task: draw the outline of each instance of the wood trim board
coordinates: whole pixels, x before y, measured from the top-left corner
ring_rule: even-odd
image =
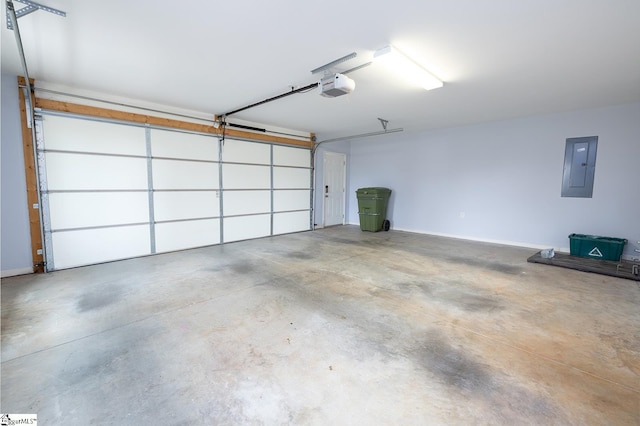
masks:
[[[35,98],[35,106],[42,109],[117,120],[127,121],[131,122],[205,133],[222,136],[222,129],[213,126],[171,119],[157,117],[146,115],[78,104],[48,99]],[[309,140],[288,138],[284,137],[226,128],[225,135],[232,138],[236,138],[289,145],[299,146],[309,148],[313,146],[310,135]]]
[[[39,273],[44,272],[44,265],[43,244],[41,232],[42,226],[39,213],[40,203],[38,195],[37,180],[37,171],[34,153],[34,142],[32,138],[32,131],[28,126],[27,120],[26,101],[23,90],[18,87],[19,97],[21,122],[22,136],[27,194],[30,234],[32,252],[33,272]],[[18,76],[18,86],[25,86],[26,82],[24,77]],[[31,94],[32,105],[35,105],[35,95]],[[34,80],[30,79],[33,88]]]

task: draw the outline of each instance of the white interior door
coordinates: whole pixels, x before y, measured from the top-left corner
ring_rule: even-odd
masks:
[[[323,194],[324,205],[323,226],[341,225],[344,224],[345,213],[346,159],[346,154],[329,152],[324,152]]]

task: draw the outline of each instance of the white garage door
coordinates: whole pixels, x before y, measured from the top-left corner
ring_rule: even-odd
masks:
[[[230,139],[221,142],[216,136],[155,128],[134,124],[91,119],[46,111],[37,123],[38,164],[42,197],[47,271],[152,254],[306,230],[310,230],[311,176],[310,149]]]

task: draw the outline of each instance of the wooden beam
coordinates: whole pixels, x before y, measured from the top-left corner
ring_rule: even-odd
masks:
[[[134,113],[127,112],[60,101],[39,98],[35,98],[35,107],[43,109],[64,112],[95,117],[105,118],[178,129],[213,134],[218,136],[222,136],[222,128],[216,128],[212,125],[207,125]],[[311,148],[313,144],[310,136],[309,140],[296,139],[238,130],[226,128],[225,134],[227,137],[299,146]]]
[[[37,183],[37,172],[36,161],[34,153],[34,142],[32,138],[32,130],[28,127],[26,102],[23,89],[19,88],[19,93],[24,159],[30,229],[33,267],[33,271],[39,273],[44,272],[44,263],[42,233],[41,232],[42,227],[39,210],[41,206],[39,201]],[[24,77],[18,76],[18,86],[25,86],[26,82]],[[31,94],[32,106],[35,101],[35,97]],[[30,79],[33,88],[34,80]]]
[[[302,147],[311,148],[313,144],[309,138],[309,140],[295,139],[276,136],[232,129],[227,128],[225,132],[226,136],[234,138],[246,139],[253,140],[283,144],[300,146]],[[216,132],[219,134],[221,132]]]

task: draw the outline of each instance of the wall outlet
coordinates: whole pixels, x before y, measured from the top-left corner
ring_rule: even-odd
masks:
[[[459,218],[464,219],[466,215],[467,214],[463,211],[459,213]]]

